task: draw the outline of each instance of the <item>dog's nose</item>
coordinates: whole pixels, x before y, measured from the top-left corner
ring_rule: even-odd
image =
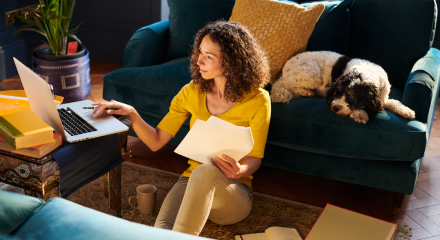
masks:
[[[342,107],[340,105],[337,105],[333,106],[333,108],[334,112],[338,112]]]

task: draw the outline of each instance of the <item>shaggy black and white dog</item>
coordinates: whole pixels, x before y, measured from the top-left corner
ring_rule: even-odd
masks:
[[[352,59],[348,57],[334,52],[324,51],[318,51],[316,52],[305,52],[297,55],[288,60],[282,70],[282,76],[273,84],[271,92],[271,98],[272,102],[281,102],[286,103],[295,97],[314,97],[315,95],[325,97],[333,112],[340,116],[349,116],[359,123],[366,123],[369,119],[369,115],[373,115],[385,109],[389,111],[409,119],[414,119],[416,113],[396,100],[388,99],[391,86],[386,73],[382,67],[366,60],[358,59]]]

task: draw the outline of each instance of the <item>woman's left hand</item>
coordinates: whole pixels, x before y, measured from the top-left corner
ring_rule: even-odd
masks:
[[[232,179],[239,178],[240,176],[241,171],[241,167],[240,163],[239,163],[232,158],[224,154],[222,156],[224,160],[218,157],[215,157],[213,160],[216,165],[222,170],[226,177]]]

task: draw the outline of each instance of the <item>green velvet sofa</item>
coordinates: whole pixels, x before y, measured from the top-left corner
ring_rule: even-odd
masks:
[[[52,239],[63,240],[91,240],[95,239],[116,240],[126,239],[135,240],[172,240],[179,239],[186,240],[207,239],[177,232],[152,227],[128,221],[82,206],[61,198],[53,198],[45,202],[38,198],[23,195],[0,190],[0,239],[5,240],[48,240]]]
[[[416,112],[416,118],[411,121],[384,111],[370,118],[368,124],[359,124],[349,117],[342,118],[331,112],[324,98],[299,98],[291,100],[288,104],[272,103],[272,116],[263,164],[292,171],[393,191],[395,212],[399,209],[405,194],[412,194],[423,158],[433,121],[439,86],[440,51],[432,47],[436,27],[437,9],[435,0],[345,0],[341,1],[325,1],[326,8],[317,23],[308,43],[307,51],[328,50],[338,52],[353,58],[367,59],[382,66],[386,71],[392,86],[390,98],[399,100]],[[146,122],[155,127],[166,114],[172,99],[182,87],[192,79],[189,70],[189,55],[194,34],[207,22],[219,19],[229,19],[235,1],[229,0],[168,0],[170,11],[169,19],[142,28],[135,32],[125,49],[123,68],[107,74],[104,78],[104,99],[120,101],[134,106]],[[189,130],[188,120],[170,144],[177,145]],[[299,3],[307,6],[316,2]]]

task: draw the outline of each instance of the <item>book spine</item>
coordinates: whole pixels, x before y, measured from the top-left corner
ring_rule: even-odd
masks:
[[[16,137],[25,136],[6,120],[2,117],[0,117],[0,135],[10,144],[15,148],[16,148],[16,144],[15,139]]]

